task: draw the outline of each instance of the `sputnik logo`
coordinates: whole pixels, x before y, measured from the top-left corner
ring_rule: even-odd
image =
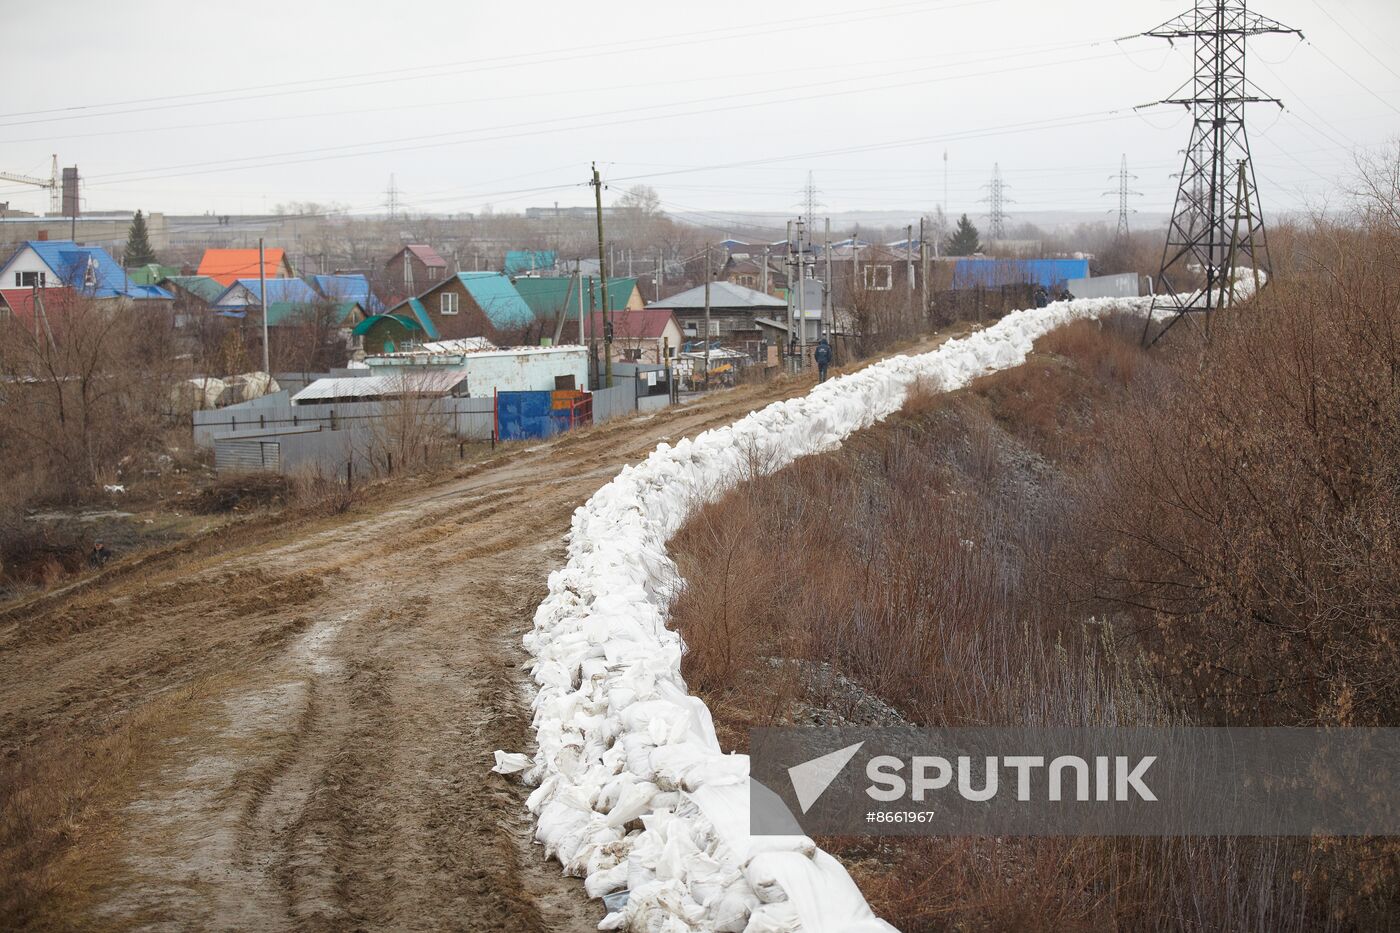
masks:
[[[860,742],[789,768],[788,773],[803,814],[808,812],[864,744]]]

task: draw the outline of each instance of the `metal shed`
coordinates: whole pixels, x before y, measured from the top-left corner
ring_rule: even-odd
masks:
[[[319,432],[320,426],[307,426],[252,434],[246,433],[236,433],[216,436],[214,440],[215,468],[218,473],[235,472],[282,472],[281,438]]]

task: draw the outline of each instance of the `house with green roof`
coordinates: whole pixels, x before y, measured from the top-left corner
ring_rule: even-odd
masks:
[[[177,309],[189,312],[197,310],[207,310],[213,306],[227,288],[212,277],[199,275],[170,275],[161,280],[159,284],[168,290],[175,296]]]
[[[446,340],[470,337],[485,337],[499,345],[506,345],[525,338],[536,321],[535,314],[508,277],[498,272],[463,272],[446,278],[418,296],[417,300],[428,320],[419,322],[433,338]],[[403,304],[391,309],[391,314],[404,312]]]
[[[425,341],[425,331],[414,315],[402,313],[385,313],[368,316],[352,330],[352,336],[357,339],[357,348],[371,355],[397,352]]]
[[[515,280],[515,288],[530,308],[537,321],[555,321],[562,311],[568,321],[577,321],[579,317],[580,288],[577,279],[570,277],[555,278],[519,278]],[[607,300],[610,311],[642,310],[644,303],[635,278],[608,278]],[[583,294],[593,293],[588,310],[603,311],[602,282],[592,277],[584,277]]]
[[[132,282],[139,285],[146,285],[159,286],[165,279],[180,275],[182,270],[178,267],[153,263],[127,269],[127,273]]]

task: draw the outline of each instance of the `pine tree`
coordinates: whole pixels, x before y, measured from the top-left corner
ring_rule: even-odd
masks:
[[[132,220],[124,253],[124,265],[128,268],[134,268],[145,265],[157,263],[157,258],[149,240],[146,222],[142,212],[138,210]]]
[[[956,230],[948,237],[946,253],[950,256],[969,256],[976,253],[981,249],[979,232],[964,213],[959,219]]]

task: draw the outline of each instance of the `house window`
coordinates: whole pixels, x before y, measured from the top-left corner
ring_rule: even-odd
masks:
[[[640,362],[642,358],[642,350],[629,348],[624,350],[624,360],[627,362]]]
[[[15,272],[15,287],[31,288],[37,286],[41,288],[46,287],[46,273],[42,272]]]
[[[428,267],[428,276],[430,281],[435,281],[440,277],[441,269],[437,267]]]
[[[885,264],[883,265],[867,265],[862,267],[864,289],[869,290],[892,290],[892,266]]]
[[[756,288],[757,284],[757,276],[749,274],[741,274],[736,276],[737,284],[745,287]]]
[[[714,320],[709,321],[709,330],[708,332],[710,336],[720,336],[720,321]]]
[[[454,315],[458,313],[458,301],[459,297],[457,293],[449,291],[444,291],[440,297],[440,312],[444,315]]]
[[[697,323],[693,322],[686,322],[684,325],[684,335],[690,337],[694,337],[698,335]]]

